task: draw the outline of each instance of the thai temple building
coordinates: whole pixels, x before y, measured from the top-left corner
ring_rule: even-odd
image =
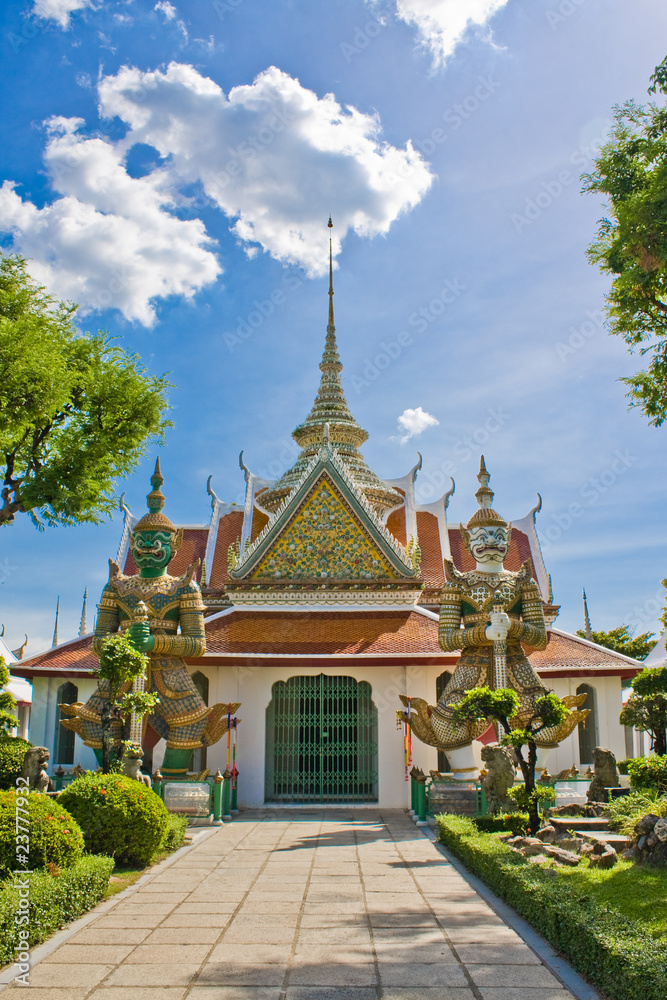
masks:
[[[435,703],[455,669],[460,653],[443,651],[438,644],[438,610],[447,559],[462,573],[476,565],[463,542],[461,525],[447,520],[451,491],[432,503],[418,504],[414,489],[422,461],[396,479],[382,480],[368,467],[360,450],[367,438],[346,403],[334,323],[333,288],[330,280],[328,321],[317,392],[310,412],[292,433],[301,451],[294,465],[276,482],[259,478],[240,460],[246,490],[243,508],[220,499],[208,483],[212,511],[208,523],[183,525],[183,542],[168,571],[182,575],[194,561],[205,608],[206,653],[185,662],[205,703],[241,703],[237,736],[240,805],[319,803],[377,803],[385,808],[409,806],[402,731],[396,727],[401,694]],[[545,685],[561,697],[586,693],[590,717],[553,751],[547,765],[553,774],[574,764],[584,771],[596,745],[611,748],[619,759],[633,753],[632,738],[618,722],[623,690],[643,664],[556,628],[557,613],[535,526],[540,505],[512,520],[511,544],[504,568],[517,571],[527,560],[542,597],[549,638],[546,649],[525,652]],[[93,751],[61,723],[60,705],[86,701],[97,688],[90,632],[12,665],[12,670],[34,684],[30,740],[50,748],[51,765],[97,767]],[[192,771],[226,769],[227,740],[193,753]],[[116,561],[124,574],[137,572],[130,551],[130,534],[138,519],[126,508]],[[414,740],[414,763],[425,771],[448,768],[443,753]],[[156,732],[146,743],[149,765],[159,767],[163,743]],[[166,512],[169,508],[168,453],[164,459]]]

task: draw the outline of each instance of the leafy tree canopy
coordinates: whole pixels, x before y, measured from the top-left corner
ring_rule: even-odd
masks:
[[[667,751],[667,667],[645,667],[632,681],[632,693],[626,705],[622,710],[619,717],[622,725],[629,726],[649,733],[651,738],[651,748],[659,755],[665,755]]]
[[[611,333],[622,336],[631,349],[636,348],[649,359],[647,369],[622,380],[629,386],[630,405],[639,406],[652,425],[660,426],[667,416],[667,105],[652,102],[645,106],[629,101],[615,109],[614,126],[609,141],[601,147],[592,173],[584,175],[584,191],[600,193],[608,198],[609,216],[600,221],[596,240],[589,247],[588,258],[605,272],[614,276],[606,302]],[[649,93],[667,95],[667,57],[654,72]]]
[[[625,655],[642,661],[654,646],[653,633],[643,633],[633,637],[628,626],[624,625],[608,631],[591,631],[590,640],[600,645]],[[589,638],[583,630],[579,630],[575,633],[582,638]]]
[[[0,736],[8,736],[17,726],[17,720],[13,712],[16,705],[16,701],[9,691],[3,690],[10,680],[10,672],[3,657],[0,656]]]
[[[17,513],[28,513],[38,526],[87,522],[97,523],[115,509],[115,481],[133,470],[153,439],[160,439],[169,422],[165,420],[169,384],[164,376],[151,376],[136,355],[126,353],[103,333],[79,333],[73,322],[76,306],[56,301],[30,279],[24,258],[0,254],[0,471],[1,479],[0,524],[12,523]]]

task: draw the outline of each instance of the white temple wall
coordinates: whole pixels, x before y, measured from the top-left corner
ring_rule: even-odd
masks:
[[[403,738],[396,724],[396,712],[402,707],[397,695],[405,693],[432,700],[431,685],[435,691],[435,673],[430,686],[430,668],[379,667],[367,666],[352,657],[339,667],[323,667],[315,660],[306,666],[263,667],[197,667],[210,678],[209,703],[240,701],[237,749],[237,762],[239,770],[239,805],[243,807],[262,807],[265,799],[266,708],[271,700],[273,684],[297,676],[314,676],[322,672],[331,676],[352,676],[358,682],[365,681],[371,685],[373,701],[378,711],[378,805],[387,808],[402,808],[410,805],[410,783],[404,781]],[[218,769],[224,771],[227,758],[227,741],[225,736],[207,751],[207,765],[213,773]],[[436,751],[413,739],[413,763],[427,771],[436,765]]]
[[[555,678],[543,678],[546,684],[561,698],[570,695],[576,695],[578,686],[584,683],[595,690],[598,739],[595,743],[599,746],[612,750],[618,760],[626,758],[625,741],[625,730],[619,721],[619,715],[622,708],[622,685],[621,678],[617,676],[589,676],[585,677]],[[553,775],[574,764],[583,771],[593,761],[580,761],[578,726],[571,735],[549,754],[547,765],[549,770]]]

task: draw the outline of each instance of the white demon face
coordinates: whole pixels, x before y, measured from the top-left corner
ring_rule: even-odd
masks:
[[[491,564],[501,565],[507,553],[509,545],[507,527],[495,525],[473,527],[469,533],[469,549],[478,564],[485,565],[491,568]]]

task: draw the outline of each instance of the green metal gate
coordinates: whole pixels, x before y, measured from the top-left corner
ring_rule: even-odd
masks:
[[[370,685],[350,677],[321,675],[317,676],[298,676],[273,684],[272,699],[266,711],[266,801],[324,803],[377,802],[377,710],[372,700]]]

